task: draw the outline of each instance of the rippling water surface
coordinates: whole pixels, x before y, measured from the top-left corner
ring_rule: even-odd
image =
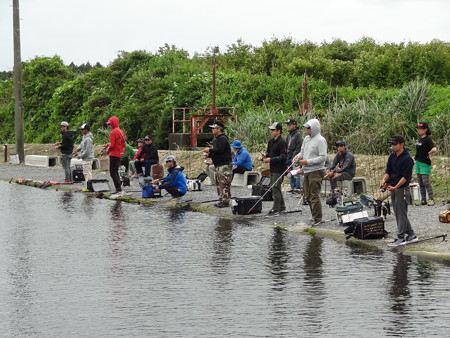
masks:
[[[394,252],[354,247],[329,239],[317,238],[294,232],[279,232],[267,226],[236,223],[200,213],[135,205],[87,197],[80,193],[47,191],[0,182],[1,223],[0,232],[0,336],[72,336],[76,337],[111,336],[197,337],[202,336],[268,336],[272,337],[315,336],[448,336],[450,311],[450,268],[441,264],[398,255]]]

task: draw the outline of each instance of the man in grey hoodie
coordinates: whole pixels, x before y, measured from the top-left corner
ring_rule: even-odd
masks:
[[[326,175],[325,167],[325,163],[327,156],[327,143],[325,139],[320,133],[321,130],[320,123],[317,119],[311,119],[302,127],[306,128],[306,136],[304,139],[300,152],[294,157],[293,161],[298,162],[302,167],[304,174],[304,181],[303,183],[304,195],[309,204],[312,216],[312,220],[311,225],[313,226],[322,222],[322,208],[320,198],[320,194],[323,177]]]
[[[86,181],[92,180],[92,164],[94,156],[93,136],[90,131],[90,127],[85,123],[81,125],[80,129],[83,135],[82,141],[77,149],[72,153],[75,155],[79,153],[77,157],[82,159],[83,163],[83,173]]]

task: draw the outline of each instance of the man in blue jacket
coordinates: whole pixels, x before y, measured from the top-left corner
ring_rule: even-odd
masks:
[[[231,148],[235,151],[235,155],[232,161],[233,167],[233,177],[235,173],[242,174],[246,171],[251,171],[253,168],[252,161],[251,157],[249,153],[239,140],[234,140],[232,144],[231,143]]]
[[[161,184],[154,189],[164,189],[174,197],[177,198],[185,195],[187,191],[187,184],[186,179],[182,172],[184,168],[177,165],[175,156],[169,155],[162,161],[166,163],[168,170],[168,175],[161,181],[158,179],[153,181],[153,183],[157,184],[161,182]]]
[[[397,239],[393,242],[388,244],[388,246],[394,247],[408,243],[417,241],[418,239],[413,230],[407,215],[407,206],[409,198],[409,184],[411,180],[414,162],[405,146],[405,139],[400,135],[393,135],[389,141],[392,152],[389,157],[384,176],[380,183],[380,187],[385,189],[391,193],[392,204],[397,224]]]

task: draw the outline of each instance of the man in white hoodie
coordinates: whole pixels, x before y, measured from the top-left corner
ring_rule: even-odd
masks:
[[[77,149],[73,153],[74,155],[79,153],[77,157],[82,159],[83,163],[83,173],[86,181],[92,180],[92,164],[94,156],[93,136],[90,131],[90,127],[85,123],[81,125],[80,129],[83,135],[82,141]]]
[[[298,162],[302,167],[304,174],[304,182],[303,186],[305,199],[308,201],[312,216],[311,226],[313,226],[322,222],[322,207],[320,199],[320,194],[323,177],[326,175],[325,167],[325,163],[327,156],[327,143],[325,139],[320,133],[321,130],[320,123],[317,119],[312,119],[302,126],[306,129],[306,136],[304,139],[300,152],[294,157],[293,161]]]

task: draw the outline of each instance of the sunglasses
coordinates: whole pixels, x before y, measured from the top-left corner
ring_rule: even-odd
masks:
[[[152,139],[145,139],[145,141],[150,141]]]
[[[396,142],[391,142],[391,145],[394,146],[398,145],[398,143]]]

